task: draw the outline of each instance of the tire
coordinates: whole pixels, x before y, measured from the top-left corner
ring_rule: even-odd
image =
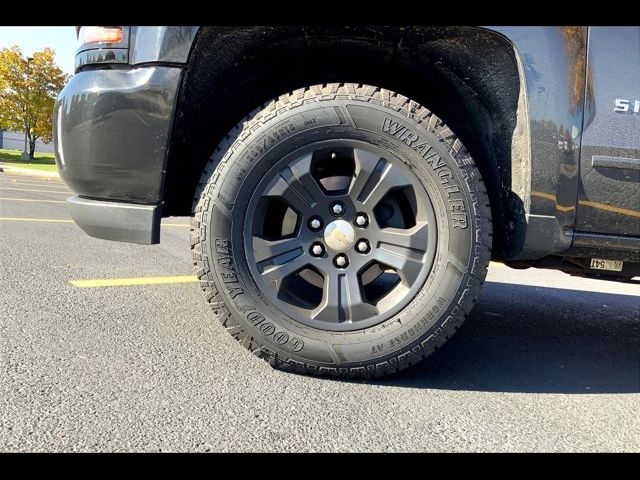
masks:
[[[369,378],[395,373],[422,360],[444,344],[467,318],[485,278],[491,252],[491,215],[488,197],[479,170],[460,140],[435,114],[408,98],[385,89],[359,84],[333,84],[311,86],[282,96],[250,114],[229,133],[210,158],[202,175],[194,202],[191,243],[192,255],[202,290],[216,317],[233,337],[253,353],[278,369],[306,374]],[[375,270],[372,283],[365,283],[365,266],[361,271],[338,269],[338,254],[329,245],[336,240],[327,232],[338,225],[328,213],[316,243],[325,241],[323,255],[313,259],[312,245],[296,250],[296,261],[312,262],[295,277],[261,283],[265,273],[284,268],[273,256],[262,271],[255,247],[274,222],[272,212],[291,208],[296,216],[294,235],[310,239],[311,219],[298,212],[301,204],[281,206],[271,193],[283,174],[310,163],[286,163],[296,156],[338,169],[355,164],[353,186],[362,173],[362,193],[346,198],[344,219],[350,226],[339,225],[349,262],[363,262],[355,248],[368,248],[372,258],[391,258],[386,247],[405,256],[396,269],[376,260],[366,268]],[[414,250],[372,239],[368,246],[352,243],[349,234],[378,236],[392,231],[397,211],[401,227],[416,231],[418,223],[428,241]],[[389,186],[382,203],[372,204],[363,234],[349,210],[368,194],[370,199],[383,177],[381,191]],[[392,301],[374,303],[364,291],[386,275],[395,278],[389,282]],[[321,287],[310,281],[307,293],[289,292],[302,287],[301,275],[313,276],[314,272],[322,279]],[[322,169],[314,163],[307,172],[298,172],[291,182],[317,175]],[[380,173],[382,168],[399,173],[398,187]],[[375,168],[364,169],[366,155],[382,158]],[[337,150],[341,162],[325,160],[327,148],[335,160]],[[415,234],[406,233],[413,249]],[[339,273],[326,273],[333,263]],[[318,291],[319,287],[323,297],[317,306]],[[338,289],[330,287],[337,277]],[[408,264],[416,267],[407,274]],[[314,271],[316,261],[323,265]],[[362,297],[361,303],[349,302]]]

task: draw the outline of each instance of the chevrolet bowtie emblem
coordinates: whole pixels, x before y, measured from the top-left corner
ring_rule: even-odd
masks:
[[[335,220],[327,225],[324,234],[325,241],[328,247],[337,251],[342,251],[346,250],[352,246],[355,240],[355,231],[351,224],[343,220]]]

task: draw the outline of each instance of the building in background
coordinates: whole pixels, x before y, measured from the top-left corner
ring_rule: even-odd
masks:
[[[4,130],[0,130],[0,149],[12,149],[22,151],[24,150],[24,132],[17,132]],[[36,142],[36,146],[35,153],[54,153],[53,141],[45,145],[39,138]]]

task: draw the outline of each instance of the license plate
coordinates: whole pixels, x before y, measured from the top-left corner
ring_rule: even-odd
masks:
[[[593,269],[605,270],[614,271],[622,271],[623,265],[623,261],[602,259],[593,258],[591,259],[590,268]]]

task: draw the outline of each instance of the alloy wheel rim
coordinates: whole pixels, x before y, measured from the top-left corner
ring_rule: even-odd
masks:
[[[244,224],[244,248],[250,272],[258,288],[275,308],[297,321],[317,329],[339,331],[368,328],[384,321],[404,308],[416,295],[429,275],[435,254],[437,228],[433,206],[425,188],[413,172],[400,158],[381,148],[361,141],[344,139],[318,142],[306,146],[284,157],[260,180],[250,199]]]

